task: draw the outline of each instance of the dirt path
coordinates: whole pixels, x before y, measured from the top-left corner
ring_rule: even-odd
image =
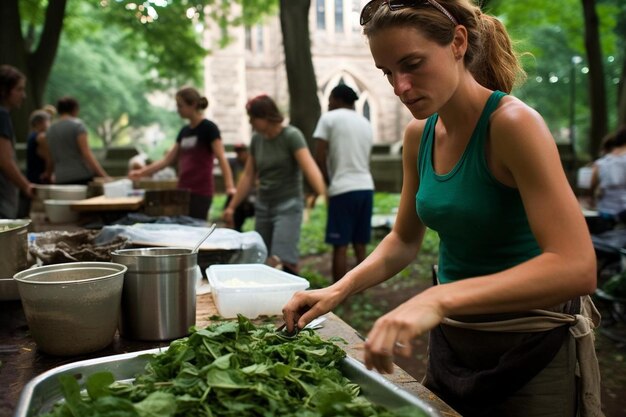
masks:
[[[402,279],[401,281],[380,285],[352,298],[335,312],[361,334],[366,335],[375,318],[381,314],[392,309],[430,285],[429,279],[413,280]],[[602,407],[606,417],[621,417],[626,416],[626,344],[612,341],[601,332],[596,332],[596,351],[600,367],[602,382]],[[414,342],[414,356],[410,359],[400,359],[395,362],[418,381],[424,377],[427,358],[427,336],[422,336]],[[302,269],[314,271],[324,277],[330,277],[330,257],[328,253],[320,256],[311,256],[302,260]]]

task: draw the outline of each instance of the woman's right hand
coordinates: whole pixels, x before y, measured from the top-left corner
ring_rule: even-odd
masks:
[[[347,297],[341,292],[336,284],[326,288],[316,290],[296,292],[283,308],[283,316],[286,326],[288,332],[293,331],[295,326],[299,329],[303,328],[312,320],[332,310]]]
[[[129,179],[134,180],[138,180],[143,176],[143,172],[142,169],[132,169],[128,174]]]
[[[227,225],[227,226],[232,228],[234,225],[234,209],[230,207],[227,207],[227,208],[223,210],[222,218]]]

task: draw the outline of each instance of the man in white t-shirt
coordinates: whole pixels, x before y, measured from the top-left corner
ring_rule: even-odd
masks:
[[[329,111],[320,117],[313,135],[316,144],[315,157],[328,185],[328,217],[325,242],[333,245],[333,277],[336,282],[348,272],[347,261],[347,245],[352,244],[358,265],[365,258],[366,246],[370,240],[374,185],[369,166],[373,137],[371,125],[367,119],[355,111],[354,104],[358,97],[354,90],[344,84],[340,84],[332,90],[329,100]]]

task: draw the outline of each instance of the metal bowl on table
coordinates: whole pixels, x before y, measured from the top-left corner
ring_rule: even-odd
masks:
[[[124,277],[127,268],[123,265],[104,262],[74,262],[40,267],[19,272],[14,277],[18,284],[18,288],[27,322],[32,336],[40,350],[46,353],[59,356],[70,356],[93,352],[103,349],[112,342],[117,328]]]

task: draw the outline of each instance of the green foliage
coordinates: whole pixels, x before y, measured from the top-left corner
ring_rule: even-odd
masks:
[[[191,84],[201,87],[203,60],[210,51],[204,47],[203,31],[210,25],[221,26],[223,38],[220,46],[224,45],[230,28],[235,25],[256,23],[268,14],[275,14],[278,9],[278,0],[231,0],[227,1],[199,0],[174,1],[170,0],[147,0],[139,2],[131,0],[106,0],[95,2],[84,0],[67,0],[61,44],[45,95],[45,102],[54,102],[62,95],[75,95],[81,103],[81,115],[91,132],[91,137],[98,136],[106,146],[113,141],[132,141],[133,135],[123,132],[129,127],[136,129],[157,122],[168,137],[174,137],[180,126],[174,112],[154,108],[148,103],[147,97],[156,87],[161,89]],[[46,8],[55,6],[44,0],[25,0],[19,2],[23,31],[28,50],[33,51],[37,46],[43,30]],[[153,159],[162,157],[163,149],[151,148],[147,150]],[[242,4],[246,5],[244,11],[237,7]]]
[[[28,30],[28,27],[35,27],[43,25],[45,9],[44,6],[45,1],[41,0],[21,0],[19,3],[19,7],[20,15],[22,19],[22,23],[26,26],[26,30]]]
[[[300,276],[308,280],[310,284],[310,289],[316,289],[323,288],[329,286],[332,282],[325,276],[319,272],[309,268],[304,267],[300,272]]]
[[[308,219],[303,222],[301,230],[301,235],[299,245],[299,252],[301,256],[306,256],[319,254],[327,252],[331,250],[331,247],[325,243],[325,232],[327,217],[327,206],[318,199],[317,203],[312,209],[308,210]]]
[[[332,311],[335,313],[361,334],[367,334],[377,319],[390,309],[386,298],[377,297],[372,291],[365,291],[365,292],[354,295],[338,306]]]
[[[90,128],[94,130],[106,145],[118,138],[123,130],[132,124],[136,127],[148,125],[157,121],[157,110],[148,102],[146,97],[148,90],[143,73],[137,65],[117,53],[115,32],[102,30],[72,43],[63,40],[46,90],[45,101],[53,104],[64,95],[74,96],[81,104],[80,116]]]
[[[211,51],[203,46],[202,34],[205,29],[213,25],[218,26],[220,35],[217,44],[208,47],[224,47],[230,40],[228,28],[236,25],[256,23],[267,14],[275,14],[277,10],[278,0],[232,0],[220,1],[212,0],[162,1],[148,0],[141,2],[133,0],[107,0],[99,2],[105,23],[116,25],[124,38],[125,52],[141,59],[152,72],[152,82],[156,85],[182,85],[190,82],[199,85],[201,80],[203,58]],[[244,3],[243,15],[235,11]]]
[[[373,210],[374,214],[390,214],[396,212],[400,202],[400,194],[392,193],[388,193],[374,192],[374,205]]]
[[[215,194],[212,201],[209,215],[209,219],[214,222],[221,218],[226,200],[227,196],[224,194]]]
[[[528,81],[514,90],[514,94],[539,111],[557,140],[570,140],[565,136],[571,123],[570,102],[574,101],[575,108],[576,144],[577,152],[585,153],[589,147],[590,115],[588,89],[589,78],[586,67],[586,51],[584,41],[584,23],[582,6],[580,0],[563,0],[556,2],[533,0],[518,2],[496,0],[490,2],[486,11],[494,14],[501,18],[515,42],[518,52],[532,54],[523,57],[522,61],[528,74]],[[624,5],[616,0],[601,0],[594,2],[598,16],[601,47],[604,55],[604,72],[607,96],[610,111],[608,115],[609,125],[615,126],[617,118],[617,94],[622,62],[625,58],[619,39],[619,20],[624,11]],[[583,58],[582,62],[574,67],[571,60],[575,55]],[[575,90],[571,88],[575,81]]]
[[[194,329],[189,337],[173,341],[167,351],[152,356],[143,372],[132,382],[113,382],[111,373],[93,375],[89,378],[87,395],[82,395],[77,382],[72,376],[63,376],[60,381],[65,399],[46,417],[75,416],[88,416],[101,417],[110,415],[147,417],[152,416],[181,416],[198,415],[221,416],[302,416],[306,417],[355,416],[393,416],[393,413],[373,404],[360,395],[360,387],[344,377],[337,365],[345,356],[345,352],[333,342],[343,342],[336,338],[326,341],[312,330],[303,330],[295,337],[277,331],[273,324],[256,325],[240,315],[237,321],[227,321],[214,323],[203,329]],[[424,415],[418,410],[412,410],[413,417]]]

